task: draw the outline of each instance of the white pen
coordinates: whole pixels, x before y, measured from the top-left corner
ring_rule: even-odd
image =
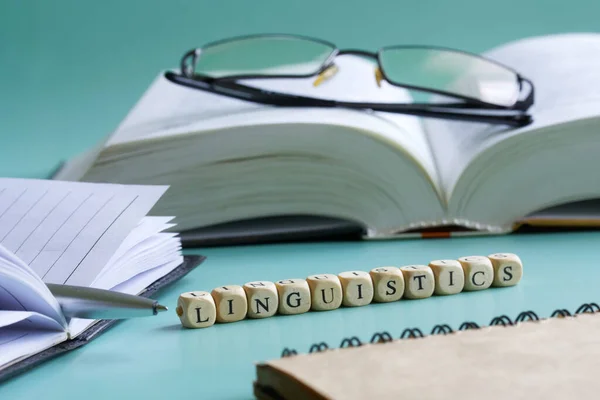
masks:
[[[106,319],[121,319],[156,315],[159,312],[168,310],[166,306],[161,305],[155,300],[139,296],[126,294],[114,291],[85,287],[54,284],[47,284],[48,288],[57,299],[65,316],[69,318]]]

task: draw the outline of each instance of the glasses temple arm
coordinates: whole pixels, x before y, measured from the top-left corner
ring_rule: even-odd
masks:
[[[514,108],[521,110],[526,110],[530,108],[534,104],[535,94],[535,88],[532,81],[522,76],[518,75],[518,80],[521,90],[523,87],[523,83],[526,83],[529,87],[529,92],[525,98],[525,99],[520,100],[515,103]]]
[[[168,71],[165,76],[175,83],[181,84],[203,90],[261,104],[283,107],[326,107],[330,108],[339,107],[354,109],[369,109],[375,111],[398,113],[417,116],[486,123],[504,124],[516,127],[526,125],[531,122],[531,117],[516,110],[496,109],[483,109],[472,104],[466,103],[438,104],[434,105],[428,104],[390,104],[344,102],[325,99],[313,98],[297,95],[272,92],[231,82],[207,81],[198,80],[175,74]],[[512,114],[497,114],[467,113],[470,109],[475,111],[488,112],[512,112]],[[462,113],[461,110],[468,110]]]
[[[192,49],[184,54],[181,60],[180,65],[180,70],[181,74],[187,77],[192,77],[196,62],[200,53],[200,49]],[[189,68],[190,64],[190,57],[192,57],[191,62],[191,69]]]

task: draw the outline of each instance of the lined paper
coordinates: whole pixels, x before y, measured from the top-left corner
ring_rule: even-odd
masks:
[[[166,190],[166,186],[127,185],[0,178],[0,243],[31,267],[45,282],[86,286],[91,284],[133,228],[137,226]]]
[[[0,310],[0,367],[3,368],[24,358],[44,350],[67,339],[67,334],[62,326],[55,320],[39,313],[31,312],[5,311]],[[36,329],[32,329],[31,325],[35,325]]]

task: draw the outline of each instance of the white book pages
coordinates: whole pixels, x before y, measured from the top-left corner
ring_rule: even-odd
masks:
[[[28,311],[18,311],[0,310],[0,328],[8,327],[23,322],[25,322],[24,326],[30,326],[36,329],[46,329],[51,330],[64,331],[64,327],[55,320],[45,315],[36,312]]]
[[[106,289],[110,289],[144,271],[158,267],[175,259],[179,259],[181,248],[181,243],[176,233],[159,233],[175,225],[168,222],[171,218],[157,217],[146,217],[143,223],[136,227],[117,251],[118,257],[113,257],[94,281],[91,286]]]
[[[54,320],[41,314],[32,312],[4,311],[0,309],[0,368],[5,367],[25,358],[40,352],[66,340],[68,336],[64,328]]]
[[[525,127],[517,129],[508,129],[504,126],[493,126],[482,124],[433,120],[426,120],[426,130],[440,171],[442,185],[448,200],[451,196],[455,185],[463,172],[477,155],[505,140],[515,136],[545,129],[551,126],[587,118],[600,116],[600,34],[562,34],[527,39],[508,44],[488,52],[485,55],[513,68],[526,77],[531,79],[535,86],[535,102],[530,111],[533,116],[533,123]]]
[[[213,94],[204,91],[188,88],[172,83],[160,74],[106,143],[106,147],[151,138],[163,138],[174,135],[240,126],[284,123],[289,124],[329,124],[355,128],[378,135],[384,140],[404,149],[422,165],[437,183],[437,174],[431,153],[419,118],[407,115],[359,110],[314,108],[288,108],[267,106]],[[302,79],[274,79],[241,81],[246,84],[264,89],[320,98],[350,101],[394,103],[411,103],[412,99],[408,91],[391,85],[384,81],[378,87],[374,75],[375,65],[371,62],[355,56],[344,56],[336,60],[339,71],[332,77],[317,87],[313,86],[314,78]]]
[[[86,286],[91,284],[130,232],[150,210],[165,191],[166,186],[149,186],[102,184],[2,178],[0,182],[0,243],[30,266],[45,282]]]
[[[173,223],[168,223],[175,217],[168,217],[148,216],[143,218],[137,226],[132,230],[119,247],[98,276],[99,277],[110,270],[110,266],[114,265],[116,261],[120,259],[136,245],[153,236],[177,225]]]
[[[0,310],[5,311],[26,312],[33,312],[41,314],[51,319],[60,326],[66,327],[66,322],[59,305],[57,301],[47,287],[42,281],[30,268],[4,247],[0,244]],[[0,326],[4,326],[7,322],[2,320],[2,317],[9,315],[13,316],[17,314],[0,314]]]
[[[111,289],[120,292],[132,294],[138,294],[151,284],[167,274],[179,266],[183,261],[183,256],[179,253],[168,263],[140,273],[128,280],[119,284]],[[96,320],[73,318],[69,324],[69,330],[71,337],[75,337],[79,335],[89,327],[93,325],[96,321]]]
[[[67,339],[71,327],[76,325],[78,334],[95,321],[73,320],[68,324],[60,310],[60,306],[40,276],[47,282],[91,286],[101,276],[105,276],[106,290],[125,281],[135,280],[138,273],[153,269],[167,273],[182,263],[181,244],[175,233],[159,233],[175,225],[171,223],[172,217],[144,217],[166,190],[166,186],[133,186],[0,178],[0,368],[37,353]],[[135,284],[123,288],[135,295],[152,283],[143,277]],[[161,274],[151,274],[155,281]]]

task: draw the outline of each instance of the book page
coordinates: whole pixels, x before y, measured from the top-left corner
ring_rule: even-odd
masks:
[[[338,108],[305,108],[273,107],[226,97],[195,89],[187,88],[168,81],[161,73],[106,143],[108,147],[133,141],[151,138],[162,138],[174,135],[238,126],[284,123],[289,124],[304,124],[309,123],[341,125],[359,129],[379,136],[384,140],[404,149],[428,172],[433,181],[437,183],[437,174],[429,146],[425,137],[419,118],[407,115]],[[315,78],[246,80],[240,83],[269,90],[326,99],[363,102],[410,103],[412,99],[408,91],[391,85],[384,81],[378,87],[374,74],[375,64],[369,60],[352,56],[341,56],[336,59],[337,73],[317,87],[313,86]],[[389,125],[388,129],[373,129],[383,123]]]
[[[0,310],[0,369],[53,346],[66,340],[67,334],[62,326],[52,319],[38,313],[32,312],[6,311]]]
[[[30,267],[44,282],[87,286],[91,284],[133,228],[137,226],[166,190],[166,186],[147,186],[102,184],[1,178],[0,183],[0,243]]]
[[[150,269],[145,270],[111,288],[111,290],[131,294],[138,294],[145,290],[150,285],[176,268],[183,262],[183,256],[177,255],[164,264],[158,266],[154,266]],[[86,329],[94,324],[97,320],[75,318],[70,320],[69,325],[69,332],[72,338],[76,337],[86,330]],[[100,286],[105,283],[100,282]]]
[[[132,294],[138,294],[154,282],[170,272],[183,262],[183,257],[181,253],[181,242],[175,233],[159,233],[164,230],[175,225],[170,223],[171,217],[145,217],[139,225],[131,232],[93,283],[94,287]],[[71,337],[76,337],[96,322],[95,320],[74,318],[69,321],[69,330]]]
[[[6,311],[25,312],[35,312],[53,320],[60,326],[66,327],[67,324],[59,304],[48,288],[39,277],[30,268],[0,244],[0,310]],[[2,319],[2,314],[0,314],[0,326],[5,326],[7,321]]]
[[[453,188],[462,173],[473,159],[483,151],[510,137],[545,128],[552,125],[600,115],[600,56],[600,34],[564,34],[527,39],[506,45],[483,54],[512,68],[533,81],[535,88],[535,103],[530,110],[533,116],[534,122],[528,126],[516,129],[508,129],[504,126],[495,126],[475,123],[453,122],[432,119],[425,121],[426,130],[440,173],[440,177],[446,197],[450,198]]]

